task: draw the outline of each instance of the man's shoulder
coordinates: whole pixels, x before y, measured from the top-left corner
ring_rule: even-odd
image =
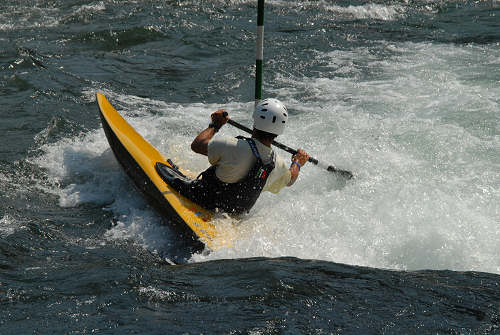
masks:
[[[210,140],[209,145],[212,144],[212,145],[221,146],[232,146],[236,145],[238,140],[236,138],[228,136],[215,136]]]
[[[228,136],[216,136],[210,140],[208,146],[208,150],[209,154],[218,155],[222,155],[226,153],[233,152],[239,150],[241,150],[241,146],[236,138]]]

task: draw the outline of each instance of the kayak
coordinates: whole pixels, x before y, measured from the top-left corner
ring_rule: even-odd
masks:
[[[198,249],[202,249],[206,246],[210,250],[215,250],[224,247],[231,247],[231,242],[222,232],[218,230],[213,221],[213,213],[205,209],[181,195],[168,184],[168,180],[160,175],[166,170],[174,171],[183,176],[183,172],[169,159],[164,156],[138,133],[115,109],[103,94],[97,93],[97,101],[102,125],[110,146],[116,158],[126,173],[132,180],[139,191],[143,194],[146,199],[161,215],[166,217],[168,222],[179,232],[182,238],[187,239],[198,245]]]

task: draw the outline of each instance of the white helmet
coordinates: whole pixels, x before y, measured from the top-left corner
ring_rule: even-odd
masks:
[[[283,103],[276,99],[272,98],[268,98],[263,100],[258,103],[253,114],[254,128],[263,131],[277,135],[281,135],[283,133],[288,117],[288,113],[286,108]]]

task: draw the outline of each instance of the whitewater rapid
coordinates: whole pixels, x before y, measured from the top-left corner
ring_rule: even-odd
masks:
[[[384,60],[371,56],[368,50],[322,53],[316,55],[332,72],[361,73],[347,78],[279,78],[282,88],[270,93],[287,103],[291,111],[290,126],[280,140],[292,147],[301,147],[320,160],[354,172],[356,178],[346,183],[310,164],[303,169],[298,183],[277,195],[263,194],[249,216],[232,224],[240,237],[232,248],[192,257],[192,261],[226,258],[292,256],[383,268],[475,270],[500,273],[500,248],[499,201],[500,161],[498,125],[498,88],[490,77],[474,77],[475,73],[500,62],[498,52],[487,57],[489,64],[476,62],[487,47],[458,48],[453,46],[422,43],[382,44],[396,55]],[[119,218],[105,236],[109,239],[130,239],[152,251],[157,251],[173,237],[133,187],[112,155],[102,130],[98,129],[44,146],[44,154],[35,162],[48,170],[54,183],[59,185],[60,207],[70,207],[90,203],[102,205]],[[235,102],[224,105],[196,103],[181,105],[104,91],[133,126],[159,150],[196,174],[208,166],[206,160],[190,151],[189,144],[198,131],[205,127],[210,113],[221,107],[226,108],[234,120],[250,125],[252,102]],[[237,136],[237,130],[227,125],[218,136]],[[368,69],[378,72],[375,78],[363,79],[362,72]],[[94,101],[95,90],[90,88],[83,93],[89,101]],[[300,101],[293,98],[304,91],[307,97]],[[288,159],[288,153],[277,151]]]
[[[194,255],[191,261],[258,256],[272,257],[291,256],[391,269],[436,269],[473,270],[500,273],[500,189],[500,127],[499,123],[500,51],[498,44],[457,45],[453,43],[374,41],[369,45],[346,48],[333,48],[330,52],[310,50],[311,60],[320,71],[301,75],[280,71],[272,77],[273,85],[265,87],[266,95],[281,99],[291,111],[289,127],[279,140],[292,147],[301,147],[320,160],[353,172],[356,178],[346,183],[309,163],[303,168],[298,182],[278,195],[263,194],[249,216],[238,222],[229,222],[240,237],[232,248],[201,255]],[[114,158],[101,128],[79,132],[42,146],[41,153],[27,159],[45,170],[49,180],[34,181],[42,191],[57,195],[60,207],[96,206],[112,212],[115,218],[104,240],[130,240],[153,252],[161,251],[174,237],[135,189]],[[195,101],[183,104],[128,95],[97,85],[88,87],[80,93],[88,103],[94,103],[97,90],[103,92],[125,117],[147,140],[182,167],[196,174],[207,167],[206,159],[191,152],[188,146],[194,137],[208,122],[209,114],[219,108],[226,108],[235,120],[250,126],[253,101],[235,101],[219,105]],[[106,11],[107,2],[100,2],[64,9],[35,7],[25,11],[16,10],[9,14],[0,14],[0,30],[9,31],[15,28],[55,27],[68,22],[90,20]],[[290,4],[282,1],[271,1],[272,6],[298,12],[318,8],[333,21],[374,19],[384,22],[408,17],[411,6],[370,4],[342,7],[323,2]],[[6,214],[1,234],[8,235],[15,229],[14,219]],[[239,132],[227,125],[218,135],[237,136]],[[436,13],[436,8],[429,5],[417,8],[425,15]],[[58,124],[50,124],[39,136],[49,133]],[[233,1],[232,5],[245,4],[249,1]],[[277,149],[278,153],[288,159],[289,155]]]

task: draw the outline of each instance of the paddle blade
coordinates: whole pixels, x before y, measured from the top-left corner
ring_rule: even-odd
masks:
[[[327,171],[329,171],[341,176],[346,179],[348,180],[353,178],[353,174],[349,171],[337,169],[332,166],[329,166],[327,169]]]
[[[347,180],[351,179],[353,178],[353,174],[349,171],[336,168],[334,166],[325,164],[326,163],[320,162],[314,158],[310,158],[309,161],[310,162],[323,168],[330,172],[331,172]]]

